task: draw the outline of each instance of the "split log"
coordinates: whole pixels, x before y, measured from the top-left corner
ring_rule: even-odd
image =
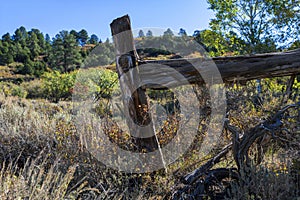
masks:
[[[140,75],[147,88],[162,89],[162,84],[169,88],[178,86],[178,83],[186,83],[186,79],[190,83],[205,83],[199,73],[204,73],[205,66],[211,65],[214,62],[220,73],[224,83],[237,82],[241,81],[242,82],[255,79],[278,77],[294,75],[300,74],[300,48],[292,51],[262,54],[242,56],[207,58],[183,59],[165,60],[151,61],[147,60],[138,62],[141,70],[144,64],[148,64],[153,65],[153,70],[146,66],[146,70],[142,70]],[[170,67],[181,73],[184,80],[178,80],[178,76],[172,76],[172,74],[165,75],[160,73],[160,71],[155,69],[161,65],[165,65]],[[148,80],[150,76],[151,79],[156,76],[158,81],[161,85],[148,84],[146,83],[153,83],[153,80]]]

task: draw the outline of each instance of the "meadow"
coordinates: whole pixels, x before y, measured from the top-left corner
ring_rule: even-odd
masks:
[[[227,112],[227,122],[223,129],[220,141],[210,153],[204,157],[200,151],[204,135],[206,134],[209,121],[210,108],[207,88],[196,85],[192,86],[200,102],[202,113],[198,134],[187,152],[166,168],[150,173],[125,173],[108,167],[90,153],[85,144],[84,136],[96,130],[91,128],[93,124],[84,123],[81,127],[76,126],[77,104],[83,90],[84,96],[94,99],[90,113],[106,122],[99,127],[110,139],[124,149],[134,150],[133,144],[128,133],[120,131],[111,118],[111,99],[113,95],[120,93],[116,73],[108,69],[100,68],[93,68],[68,73],[51,72],[44,74],[41,78],[18,83],[17,79],[24,79],[24,77],[11,77],[16,81],[2,81],[0,95],[0,139],[1,155],[0,192],[1,199],[296,199],[300,196],[300,179],[299,144],[300,138],[299,109],[299,93],[300,83],[299,79],[295,79],[291,95],[286,93],[287,78],[262,79],[262,91],[258,96],[256,81],[250,81],[245,84],[234,83],[226,86]],[[250,136],[262,130],[257,128],[263,122],[268,122],[269,128],[262,136],[249,143],[249,148],[246,152],[247,162],[238,164],[236,157],[237,150],[232,147],[218,159],[192,184],[184,185],[182,180],[187,174],[204,165],[217,156],[232,140],[236,133],[240,133],[240,144],[247,140],[244,136]],[[161,145],[167,144],[176,134],[178,120],[175,116],[180,114],[178,110],[174,110],[162,123],[163,129],[157,134]],[[153,102],[166,106],[168,102],[175,100],[169,97],[169,91],[161,91],[149,90],[148,94]],[[223,177],[214,172],[221,172],[225,169],[233,171]],[[276,115],[280,112],[280,125],[273,129],[271,125],[276,125]],[[11,68],[2,66],[1,73],[8,75]],[[75,96],[73,90],[75,83],[78,89]]]

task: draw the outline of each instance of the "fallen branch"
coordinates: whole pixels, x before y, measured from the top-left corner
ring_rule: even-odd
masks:
[[[195,170],[189,174],[183,177],[181,181],[186,184],[192,184],[200,177],[204,174],[212,167],[216,164],[220,162],[222,160],[220,159],[226,156],[226,155],[230,150],[232,146],[232,143],[230,143],[223,148],[220,153],[219,153],[199,168]]]
[[[210,189],[214,187],[220,187],[220,191],[219,195],[224,197],[226,188],[226,186],[222,186],[222,181],[228,178],[232,181],[233,180],[239,180],[239,172],[244,171],[250,162],[248,155],[250,147],[257,142],[258,146],[261,141],[259,139],[263,137],[267,133],[272,133],[272,137],[275,137],[274,132],[282,130],[281,127],[283,123],[281,121],[284,117],[285,112],[292,108],[300,107],[300,103],[297,104],[287,105],[272,116],[268,119],[252,128],[242,135],[235,126],[230,125],[228,121],[225,122],[225,128],[232,133],[232,142],[224,147],[219,153],[209,160],[203,165],[192,172],[182,177],[181,182],[185,184],[185,185],[176,191],[173,195],[174,199],[181,199],[182,195],[188,194],[194,197],[205,196],[210,196]],[[222,158],[226,156],[231,149],[238,168],[219,168],[211,170],[214,165],[220,162]]]

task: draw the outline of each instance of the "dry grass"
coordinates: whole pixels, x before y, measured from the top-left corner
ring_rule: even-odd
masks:
[[[27,162],[23,169],[18,169],[12,162],[8,163],[8,167],[3,164],[0,174],[0,199],[34,199],[38,200],[55,199],[63,199],[69,196],[69,197],[73,196],[71,194],[67,194],[67,189],[69,184],[73,177],[76,167],[70,167],[65,174],[57,170],[56,164],[52,165],[49,170],[43,164],[37,164],[35,160],[31,162]]]
[[[126,174],[107,168],[88,152],[80,139],[80,135],[86,134],[76,127],[73,120],[73,106],[71,102],[60,102],[56,104],[43,100],[28,100],[15,97],[5,97],[0,95],[0,159],[1,163],[0,182],[0,199],[7,199],[171,199],[174,191],[181,187],[179,180],[180,176],[185,174],[206,162],[199,160],[199,152],[195,151],[190,152],[168,167],[168,173],[160,172],[149,174]],[[231,182],[230,199],[299,199],[299,180],[295,180],[295,174],[299,173],[299,168],[296,164],[299,159],[294,153],[299,152],[296,146],[277,144],[266,152],[265,162],[258,166],[251,166],[246,174],[241,174],[241,179],[237,182]],[[229,116],[232,123],[242,130],[247,130],[267,115],[262,111],[275,109],[266,103],[262,109],[253,107],[251,103],[252,96],[248,96],[242,91],[230,91],[228,99],[230,112]],[[230,154],[215,167],[235,167],[234,162]],[[299,122],[291,120],[286,120],[285,125],[297,133]],[[224,141],[230,141],[230,136],[224,133]],[[199,144],[195,143],[193,148],[198,150]],[[280,159],[285,152],[287,158]],[[299,137],[295,137],[294,141],[299,141]],[[238,100],[233,96],[239,96]]]

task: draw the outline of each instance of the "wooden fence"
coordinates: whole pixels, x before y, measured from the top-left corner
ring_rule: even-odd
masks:
[[[201,66],[205,66],[209,62],[214,62],[219,71],[224,83],[243,81],[255,79],[288,76],[294,76],[300,73],[300,49],[284,52],[262,54],[245,56],[225,57],[218,57],[210,59],[206,58],[161,60],[155,61],[139,60],[135,49],[129,16],[128,15],[115,19],[111,24],[111,28],[117,55],[116,61],[117,65],[117,71],[120,77],[131,69],[136,68],[144,69],[145,64],[162,64],[174,69],[183,75],[182,78],[186,80],[177,80],[175,84],[171,76],[161,75],[159,71],[149,69],[145,70],[140,70],[141,74],[136,69],[128,78],[129,80],[125,82],[120,81],[122,91],[125,105],[129,106],[128,111],[125,111],[127,116],[132,118],[134,123],[141,125],[146,125],[151,123],[151,117],[148,111],[149,109],[145,88],[162,89],[166,86],[170,88],[178,86],[178,83],[196,83],[200,84],[205,82],[199,73],[199,70],[201,74]],[[135,133],[134,137],[139,150],[146,149],[153,152],[158,146],[155,137],[142,137],[145,131],[131,129],[130,132]],[[151,80],[146,80],[151,72],[151,77],[156,75],[159,79],[159,84],[147,84],[142,88],[134,89],[135,84],[142,78],[144,83],[151,82]],[[154,134],[154,129],[150,125],[147,131]],[[130,101],[124,100],[127,95],[131,96]],[[196,69],[195,64],[200,67]],[[129,127],[133,127],[129,123]]]

